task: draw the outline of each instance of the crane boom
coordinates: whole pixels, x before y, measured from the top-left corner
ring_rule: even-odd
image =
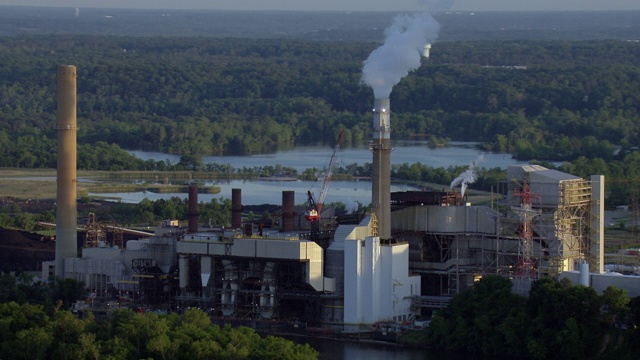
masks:
[[[305,213],[305,218],[309,221],[318,221],[328,190],[329,183],[330,183],[332,174],[335,167],[337,156],[337,151],[339,150],[344,130],[339,133],[329,164],[328,169],[323,181],[323,185],[317,202],[313,200],[313,195],[309,190],[308,195],[307,209]]]
[[[335,167],[337,155],[336,154],[339,149],[344,129],[342,130],[339,135],[330,160],[329,164],[328,171],[324,178],[323,185],[318,201],[318,211],[320,211],[324,203],[327,194],[328,186],[330,182],[333,171]]]

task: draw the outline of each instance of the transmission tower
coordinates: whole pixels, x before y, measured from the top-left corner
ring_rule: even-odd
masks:
[[[537,280],[537,266],[533,246],[533,220],[540,214],[540,210],[533,209],[533,199],[540,199],[539,195],[531,192],[529,185],[525,183],[520,191],[514,192],[520,199],[520,206],[512,206],[512,211],[519,217],[520,223],[518,235],[519,237],[518,256],[514,280],[514,291],[521,295],[528,295],[532,282]]]

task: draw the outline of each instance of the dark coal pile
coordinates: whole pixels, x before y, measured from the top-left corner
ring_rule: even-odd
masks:
[[[55,242],[53,238],[34,233],[22,231],[0,228],[0,269],[4,272],[41,271],[42,261],[51,261],[55,259]]]

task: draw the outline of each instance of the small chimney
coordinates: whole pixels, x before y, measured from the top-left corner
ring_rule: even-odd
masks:
[[[241,189],[235,187],[232,191],[232,215],[231,224],[232,228],[236,229],[241,228],[242,222],[242,208],[241,193]]]
[[[294,227],[295,213],[294,214],[295,207],[295,191],[282,191],[282,232],[294,231]]]
[[[188,233],[198,233],[198,219],[199,215],[198,202],[198,189],[197,185],[190,185],[189,188],[188,211]]]

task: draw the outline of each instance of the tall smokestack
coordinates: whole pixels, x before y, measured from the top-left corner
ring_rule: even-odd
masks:
[[[391,238],[390,220],[390,156],[391,149],[390,136],[390,102],[389,98],[376,98],[374,102],[373,117],[373,138],[370,148],[373,154],[372,198],[372,210],[376,216],[378,224],[378,236],[383,239],[387,239]]]
[[[237,188],[233,188],[232,191],[232,210],[231,208],[232,213],[231,226],[236,229],[241,227],[242,223],[242,208],[241,193],[241,189]]]
[[[295,191],[282,191],[282,232],[294,231],[294,224],[295,216],[294,212],[295,208]]]
[[[56,251],[55,260],[56,268],[55,272],[57,277],[64,278],[65,270],[64,266],[66,258],[77,258],[77,209],[76,198],[77,176],[76,168],[77,144],[77,119],[76,96],[77,80],[76,65],[59,65],[57,69],[57,180],[56,237]]]
[[[197,185],[189,185],[188,212],[188,233],[198,233],[198,218],[199,214],[198,203],[198,189]]]
[[[378,229],[377,233],[380,238],[387,239],[391,238],[390,223],[390,139],[389,96],[394,86],[404,77],[421,65],[421,58],[425,53],[425,44],[434,42],[440,27],[430,13],[396,16],[391,26],[385,30],[385,43],[373,51],[364,62],[362,73],[362,82],[372,87],[375,98],[374,104],[373,135],[373,141],[370,147],[373,153],[372,205],[373,211],[377,217]],[[440,8],[440,0],[433,5]]]

